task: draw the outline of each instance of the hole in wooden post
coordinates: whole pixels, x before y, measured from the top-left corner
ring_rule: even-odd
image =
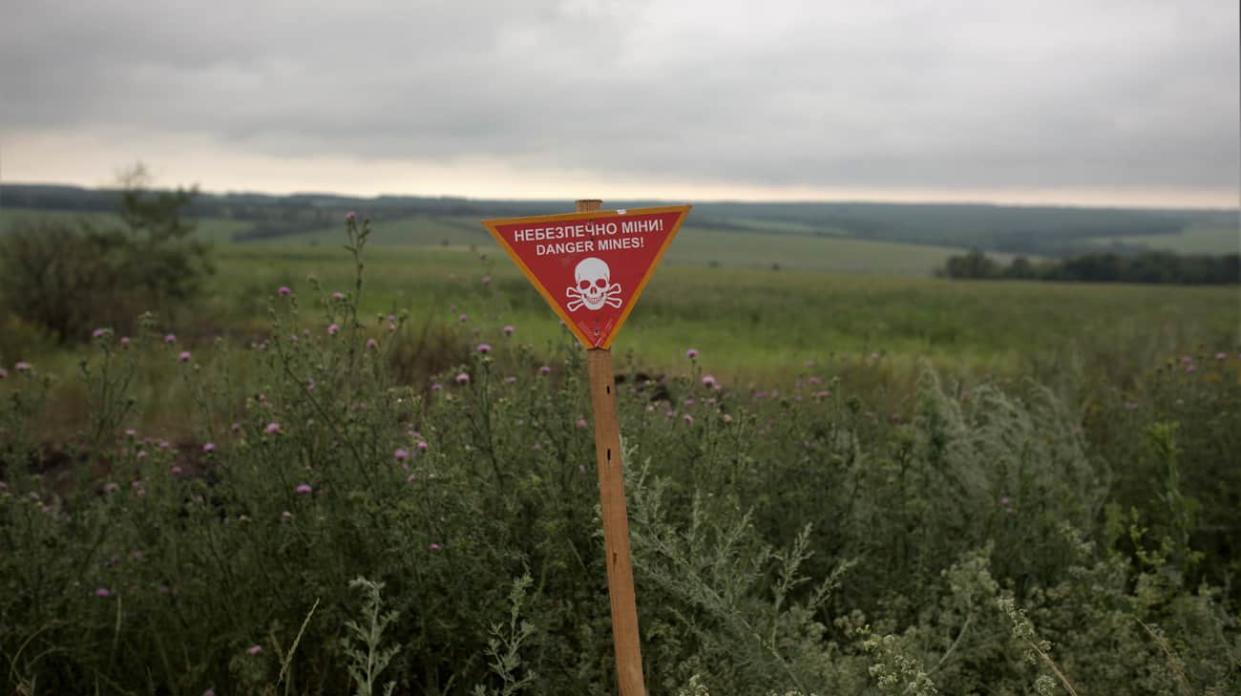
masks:
[[[606,448],[606,457],[608,462],[612,461],[611,460],[611,452],[610,448]]]
[[[607,385],[606,388],[606,393],[610,395],[611,393],[611,385]]]

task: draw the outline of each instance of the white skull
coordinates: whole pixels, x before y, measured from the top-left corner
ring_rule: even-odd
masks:
[[[569,303],[569,310],[573,311],[583,305],[591,311],[601,309],[605,304],[614,307],[619,307],[621,303],[620,297],[614,297],[621,292],[620,284],[611,284],[609,266],[599,258],[589,257],[578,263],[574,273],[575,286],[568,287],[565,294],[574,300]]]

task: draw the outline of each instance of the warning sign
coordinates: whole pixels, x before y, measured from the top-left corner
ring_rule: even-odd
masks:
[[[589,348],[607,348],[632,309],[656,265],[692,206],[684,205],[632,210],[601,211],[522,218],[487,220],[482,222],[579,339]]]

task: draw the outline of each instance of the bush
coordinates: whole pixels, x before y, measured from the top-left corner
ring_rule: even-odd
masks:
[[[128,332],[143,311],[159,311],[167,315],[199,295],[202,278],[212,271],[204,244],[192,238],[193,226],[183,219],[182,213],[192,200],[194,191],[148,192],[142,186],[140,170],[128,179],[129,185],[122,193],[120,209],[122,227],[45,220],[23,221],[0,240],[0,295],[10,312],[25,321],[44,328],[61,342],[86,339],[96,327],[107,326]]]

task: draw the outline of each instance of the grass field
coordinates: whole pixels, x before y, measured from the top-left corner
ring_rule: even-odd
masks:
[[[944,365],[973,365],[990,369],[1016,366],[1022,356],[1068,348],[1078,341],[1124,342],[1131,337],[1148,337],[1168,346],[1233,345],[1237,342],[1236,288],[1219,288],[950,281],[938,279],[679,266],[671,263],[658,271],[614,347],[620,352],[633,352],[641,362],[664,368],[676,365],[689,345],[712,352],[712,365],[731,374],[794,373],[807,361],[877,352],[902,360],[928,359]],[[376,248],[367,264],[368,284],[363,306],[368,313],[408,310],[416,321],[453,322],[466,313],[470,327],[493,339],[504,324],[519,325],[522,338],[537,344],[566,336],[539,296],[498,251],[471,253],[454,248]],[[340,249],[236,245],[218,249],[221,274],[213,283],[220,312],[253,317],[280,284],[304,289],[306,276],[317,276],[327,289],[346,289],[350,269]]]
[[[1241,315],[1236,288],[953,281],[912,272],[937,249],[875,242],[691,228],[674,245],[615,343],[632,551],[646,673],[653,692],[677,695],[1055,693],[1056,677],[1097,694],[1236,693],[1241,686],[1237,607],[1241,425]],[[438,221],[413,232],[381,224],[365,254],[362,296],[344,233],[213,247],[216,269],[199,304],[173,305],[151,324],[55,346],[6,308],[0,347],[0,588],[0,689],[7,693],[351,693],[369,668],[396,694],[608,694],[615,680],[583,353],[512,264],[480,230]],[[389,331],[388,313],[410,317]]]

